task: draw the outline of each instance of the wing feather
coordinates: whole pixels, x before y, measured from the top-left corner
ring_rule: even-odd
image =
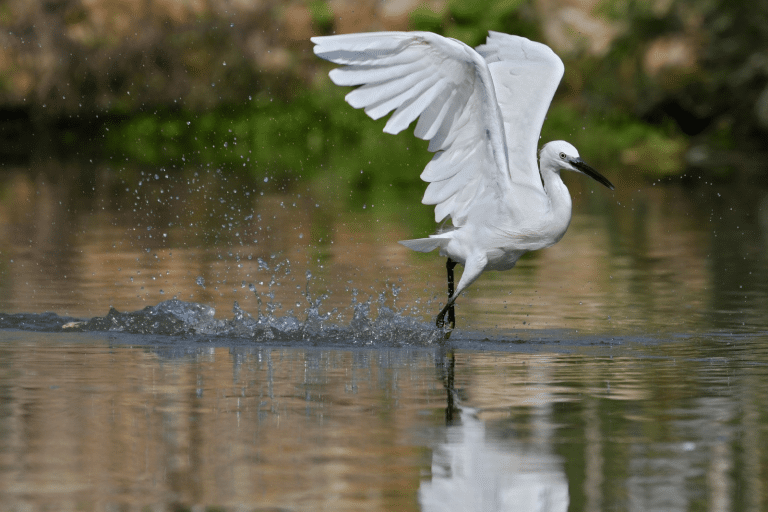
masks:
[[[424,82],[429,85],[423,93],[397,108],[387,123],[384,130],[387,133],[398,133],[406,128],[420,115],[424,112],[425,108],[432,104],[437,97],[442,93],[446,85],[445,79],[439,79],[434,83]]]
[[[455,200],[455,196],[441,203],[440,203],[435,206],[435,217],[438,218],[444,219],[449,216],[456,208]]]
[[[448,149],[467,123],[470,117],[475,117],[474,109],[477,105],[477,101],[468,101],[475,99],[468,94],[466,90],[457,90],[457,94],[453,95],[448,102],[446,115],[436,133],[430,140],[428,151],[435,152]],[[478,143],[483,140],[482,133],[482,126],[476,126],[472,133],[468,133],[464,134],[465,137],[478,139]]]
[[[541,129],[552,99],[565,70],[562,61],[548,46],[521,37],[491,31],[484,45],[480,45],[476,49],[488,63],[498,101],[503,116],[509,161],[510,161],[513,182],[541,189],[541,180],[536,155]]]
[[[426,190],[423,203],[428,204],[439,204],[446,201],[460,192],[467,188],[477,191],[477,187],[481,180],[473,179],[476,174],[483,171],[477,167],[477,159],[469,159],[465,160],[467,165],[458,172],[449,178],[438,181],[434,181],[430,183]]]
[[[399,90],[397,95],[376,105],[372,110],[378,114],[383,112],[383,115],[393,110],[410,103],[420,98],[423,92],[433,84],[432,79],[434,77],[429,77],[427,73],[420,73],[417,81]],[[409,122],[399,130],[392,132],[385,127],[384,131],[388,133],[398,133],[408,126]],[[366,108],[366,113],[373,117],[372,113]]]
[[[314,37],[314,52],[320,57],[345,67],[331,71],[330,77],[337,85],[362,86],[346,95],[346,99],[354,108],[363,108],[370,117],[377,119],[394,110],[384,130],[388,133],[399,133],[418,118],[414,135],[430,141],[429,150],[437,153],[421,175],[429,183],[422,202],[435,205],[435,217],[438,222],[449,216],[457,228],[465,222],[471,206],[481,197],[476,194],[490,192],[494,196],[482,197],[483,201],[503,201],[512,184],[507,156],[504,120],[496,99],[496,93],[488,64],[476,51],[458,41],[427,32],[381,32],[375,33]]]
[[[383,104],[406,93],[410,92],[412,88],[419,86],[425,79],[429,78],[429,72],[422,70],[389,81],[365,85],[350,92],[344,99],[355,108],[367,107],[373,105]],[[390,111],[400,105],[398,103],[387,110],[385,113]]]
[[[421,175],[421,179],[427,182],[438,182],[452,178],[472,164],[471,159],[475,157],[475,151],[472,147],[465,150],[453,152],[438,152],[427,165]]]
[[[456,90],[447,86],[441,93],[422,113],[418,120],[417,125],[414,131],[414,135],[424,140],[428,140],[434,137],[434,136],[440,128],[444,119],[448,112],[449,104],[449,100]]]
[[[367,66],[336,68],[328,73],[334,84],[341,86],[351,86],[358,85],[362,83],[373,84],[391,80],[421,70],[421,66],[416,61],[403,64],[399,64],[388,66]]]

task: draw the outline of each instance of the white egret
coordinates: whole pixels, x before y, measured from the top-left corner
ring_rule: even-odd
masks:
[[[611,182],[581,160],[575,147],[564,141],[548,142],[540,151],[537,165],[537,146],[545,116],[564,71],[563,61],[547,46],[525,38],[491,31],[485,43],[474,49],[457,40],[426,32],[385,32],[313,37],[315,55],[343,66],[330,71],[330,79],[339,86],[362,86],[348,93],[345,99],[353,108],[362,108],[375,120],[394,110],[383,131],[396,135],[418,118],[414,135],[429,142],[429,151],[436,153],[420,176],[428,184],[422,203],[435,206],[435,222],[451,219],[452,226],[426,238],[400,241],[405,247],[425,253],[436,249],[447,259],[448,301],[435,320],[439,328],[444,325],[446,313],[451,330],[455,325],[454,300],[486,270],[510,270],[524,253],[551,246],[562,238],[571,220],[572,200],[560,176],[561,169],[581,172],[613,190]],[[459,262],[465,269],[454,291],[452,270]]]

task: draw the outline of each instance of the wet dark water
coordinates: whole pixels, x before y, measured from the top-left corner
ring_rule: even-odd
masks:
[[[572,180],[575,216],[566,237],[555,247],[524,258],[513,271],[484,275],[458,303],[459,328],[447,343],[432,329],[432,317],[443,301],[444,265],[436,255],[411,255],[395,241],[429,234],[431,213],[414,197],[349,191],[334,181],[272,187],[211,169],[127,174],[118,169],[93,168],[90,192],[82,193],[82,171],[4,169],[0,179],[0,497],[1,510],[189,509],[196,506],[243,510],[768,510],[768,273],[768,193],[756,187],[728,187],[694,179],[692,185],[638,185],[618,175],[615,195]]]
[[[768,354],[764,335],[582,343],[530,342],[520,352],[515,344],[485,346],[481,340],[461,340],[463,348],[313,347],[310,342],[282,348],[256,343],[117,334],[57,334],[2,331],[0,385],[2,390],[0,499],[5,510],[78,508],[84,510],[218,506],[234,510],[519,510],[595,510],[764,510],[768,504],[766,482],[768,463]]]

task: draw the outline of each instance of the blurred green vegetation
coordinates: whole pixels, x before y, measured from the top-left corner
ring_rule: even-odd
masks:
[[[383,180],[401,189],[417,181],[422,168],[430,158],[426,143],[405,132],[393,137],[382,133],[386,120],[372,121],[362,112],[353,109],[343,101],[345,90],[329,86],[314,90],[301,91],[287,100],[264,94],[255,96],[245,105],[225,105],[204,113],[162,110],[135,115],[105,128],[105,152],[112,157],[152,166],[212,165],[233,172],[245,171],[257,178],[266,178],[277,183],[318,178],[327,173],[359,190],[364,190]]]
[[[436,10],[429,4],[423,3],[411,13],[410,19],[413,29],[433,32],[460,40],[473,47],[483,43],[489,30],[506,32],[530,38],[539,37],[538,23],[530,0],[491,0],[487,2],[469,2],[461,0],[450,0],[443,10]]]
[[[345,103],[343,97],[351,89],[335,87],[326,80],[321,87],[300,92],[288,99],[275,98],[265,94],[253,97],[246,105],[225,106],[203,113],[163,110],[139,114],[107,127],[104,148],[108,155],[141,164],[162,167],[206,164],[237,172],[244,171],[258,178],[274,179],[276,183],[324,178],[330,173],[333,179],[362,191],[389,186],[402,190],[418,184],[421,171],[431,157],[426,142],[414,137],[410,128],[395,136],[382,133],[387,118],[374,121]],[[609,174],[628,167],[649,177],[657,177],[679,171],[685,140],[672,126],[652,126],[626,114],[598,115],[585,112],[566,101],[557,101],[551,108],[542,131],[542,141],[565,139],[576,145],[585,159]]]

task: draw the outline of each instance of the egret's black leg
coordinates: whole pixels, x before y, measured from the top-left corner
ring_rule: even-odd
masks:
[[[457,263],[448,258],[446,264],[448,288],[448,297],[449,305],[447,315],[448,313],[448,325],[450,329],[455,329],[455,312],[453,296],[454,294],[454,268]]]
[[[447,312],[448,318],[448,324],[450,329],[455,328],[455,317],[454,300],[452,300],[454,292],[454,267],[456,266],[456,262],[448,258],[446,264],[448,287],[448,302],[438,315],[436,321],[437,327],[442,328],[445,324],[445,317]]]

